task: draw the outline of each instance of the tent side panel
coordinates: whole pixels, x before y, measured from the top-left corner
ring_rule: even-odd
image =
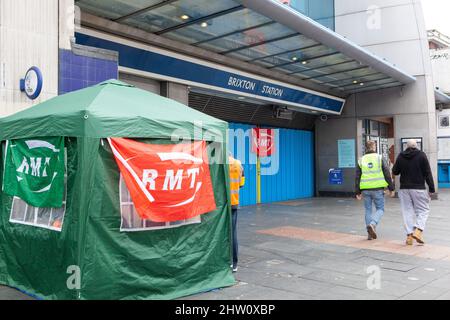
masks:
[[[91,193],[84,256],[82,299],[172,299],[216,288],[233,285],[235,281],[230,269],[231,254],[230,247],[230,231],[231,223],[226,181],[226,166],[222,164],[214,164],[210,166],[215,198],[218,210],[201,216],[201,223],[168,229],[133,232],[120,232],[121,220],[119,187],[120,177],[119,170],[107,143],[102,143],[97,156],[95,171],[95,192]],[[152,143],[163,143],[163,141],[152,141]]]
[[[77,149],[75,140],[66,139],[67,157],[67,202],[62,231],[60,232],[42,228],[10,222],[13,199],[0,191],[1,208],[0,213],[0,283],[16,288],[35,296],[46,299],[75,299],[77,292],[68,287],[67,282],[76,284],[76,278],[72,283],[70,277],[75,274],[78,263],[76,256],[78,221],[76,214],[76,202],[78,197],[74,191],[79,183],[77,176],[78,162]],[[0,178],[3,186],[3,164],[0,168]],[[24,216],[34,212],[28,208]],[[39,210],[35,219],[40,219]],[[1,156],[4,162],[4,149]],[[73,274],[71,270],[76,270]]]

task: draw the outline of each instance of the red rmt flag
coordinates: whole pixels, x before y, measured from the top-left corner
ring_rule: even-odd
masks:
[[[215,210],[216,206],[209,167],[205,141],[199,141],[187,144],[163,145],[147,144],[124,138],[112,138],[108,140],[121,173],[129,191],[137,212],[141,218],[157,222],[173,222],[192,218]]]
[[[271,129],[267,129],[254,128],[252,131],[252,152],[257,154],[260,157],[266,157],[270,156],[275,153],[275,130]]]

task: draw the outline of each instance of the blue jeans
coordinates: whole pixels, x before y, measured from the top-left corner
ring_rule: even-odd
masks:
[[[232,209],[232,239],[233,259],[233,268],[237,267],[238,261],[238,248],[237,229],[237,215],[238,217],[237,211],[239,210],[235,209]]]
[[[367,226],[371,225],[377,226],[384,214],[385,199],[384,194],[384,190],[364,190],[362,193],[364,198],[365,212],[365,221]],[[373,215],[373,204],[375,204],[376,211]]]

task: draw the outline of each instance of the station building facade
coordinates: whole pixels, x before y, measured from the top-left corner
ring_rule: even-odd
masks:
[[[291,200],[315,196],[350,195],[354,194],[355,168],[368,139],[377,141],[379,152],[392,162],[402,150],[404,141],[409,138],[420,138],[422,149],[428,154],[437,177],[437,139],[436,94],[421,3],[417,0],[290,0],[223,0],[219,1],[193,0],[77,0],[22,0],[1,0],[0,8],[0,116],[8,115],[55,96],[90,86],[111,78],[116,78],[157,94],[171,98],[230,123],[230,148],[244,164],[248,184],[242,191],[243,205]],[[275,129],[276,134],[274,155],[253,162],[251,132],[253,128]],[[40,96],[31,101],[21,90],[20,80],[33,65],[42,72],[43,84]],[[244,151],[235,146],[242,141],[243,132]]]
[[[443,34],[437,30],[430,30],[428,33],[431,58],[432,64],[434,83],[436,91],[437,113],[437,130],[438,152],[438,182],[440,188],[450,188],[450,176],[449,172],[450,164],[450,82],[450,39],[447,35]]]

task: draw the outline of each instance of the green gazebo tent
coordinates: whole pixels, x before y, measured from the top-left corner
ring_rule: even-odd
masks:
[[[13,209],[15,199],[2,192],[0,198],[0,283],[16,288],[45,299],[171,299],[234,284],[235,280],[230,269],[230,208],[226,159],[227,123],[201,113],[181,104],[115,80],[111,80],[92,87],[57,97],[11,116],[0,119],[0,141],[15,139],[46,137],[65,137],[66,155],[66,192],[64,221],[60,232],[46,228],[14,222],[12,214],[28,222],[27,216],[34,214],[34,223],[40,224],[40,211],[23,204]],[[217,210],[201,216],[201,222],[169,228],[132,232],[121,232],[120,173],[106,139],[110,137],[132,138],[150,143],[163,144],[171,143],[171,136],[176,128],[183,139],[205,140],[221,155],[223,162],[209,164]],[[1,155],[4,161],[4,142]],[[23,208],[24,216],[19,215]]]

